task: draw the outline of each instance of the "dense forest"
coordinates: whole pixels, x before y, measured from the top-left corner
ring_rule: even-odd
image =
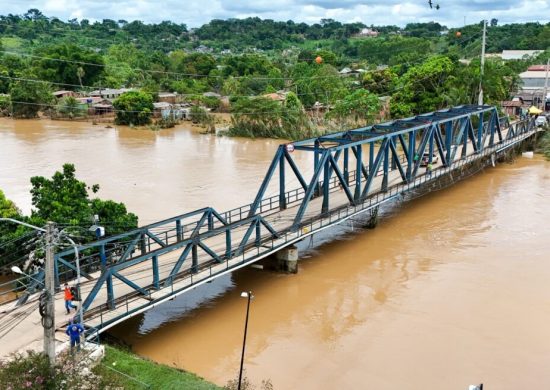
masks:
[[[363,23],[342,23],[329,18],[313,24],[264,20],[258,18],[214,20],[196,29],[188,29],[186,25],[167,21],[156,24],[122,20],[63,20],[45,15],[35,8],[22,15],[0,16],[0,95],[0,114],[29,118],[49,109],[72,113],[74,101],[55,101],[51,93],[55,90],[71,90],[83,93],[102,88],[135,88],[141,91],[117,103],[120,111],[150,110],[156,95],[162,91],[173,91],[191,102],[215,110],[222,105],[214,98],[204,98],[203,93],[215,93],[229,98],[234,133],[279,136],[292,133],[295,138],[300,134],[285,127],[295,125],[295,121],[282,121],[281,116],[289,116],[288,104],[303,114],[315,107],[333,108],[341,113],[323,116],[324,124],[353,124],[372,117],[370,113],[364,117],[341,115],[344,102],[351,113],[364,103],[365,92],[380,97],[389,97],[390,115],[395,116],[411,115],[455,104],[474,102],[479,88],[479,58],[482,30],[482,23],[451,30],[438,23],[411,23],[402,28],[395,26],[368,26]],[[550,26],[536,23],[499,25],[495,18],[488,26],[488,53],[508,49],[538,49],[547,50],[538,59],[507,62],[488,60],[484,85],[486,99],[490,104],[505,100],[520,86],[517,74],[533,63],[547,59],[550,45]],[[284,90],[283,108],[251,97],[273,93]],[[124,115],[118,123],[148,123],[148,115]],[[266,124],[250,117],[267,110],[280,116]],[[303,117],[298,120],[308,132],[315,130]],[[347,68],[351,71],[342,75],[342,68]]]
[[[479,90],[482,23],[450,30],[438,23],[412,23],[402,28],[395,26],[368,26],[362,23],[342,23],[328,18],[314,24],[262,20],[258,18],[215,20],[196,29],[168,21],[157,24],[120,20],[62,20],[44,15],[38,10],[32,9],[23,15],[0,16],[0,115],[31,119],[44,112],[54,110],[71,118],[78,113],[75,98],[69,97],[58,100],[51,94],[56,90],[70,90],[85,96],[94,89],[134,88],[113,101],[117,123],[143,125],[150,122],[154,102],[161,91],[177,92],[180,98],[194,105],[191,111],[194,120],[212,124],[211,113],[222,109],[221,96],[227,98],[223,109],[231,112],[230,135],[295,139],[339,128],[358,126],[385,117],[400,118],[449,106],[476,102]],[[50,179],[39,177],[32,179],[33,213],[25,217],[0,191],[0,215],[40,224],[49,219],[79,228],[88,224],[90,215],[97,214],[104,220],[117,222],[111,233],[136,226],[138,219],[121,204],[90,198],[88,190],[94,193],[98,189],[76,180],[74,166],[66,165]],[[536,23],[500,25],[494,18],[487,29],[488,52],[498,52],[504,49],[536,49],[545,50],[538,58],[513,61],[487,59],[483,84],[486,102],[495,104],[507,99],[520,87],[519,72],[550,57],[550,26]],[[20,260],[17,256],[29,249],[15,250],[20,238],[31,234],[27,229],[4,225],[0,241],[0,265]]]

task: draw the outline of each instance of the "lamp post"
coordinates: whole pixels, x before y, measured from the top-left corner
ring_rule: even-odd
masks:
[[[20,269],[20,267],[16,266],[12,266],[11,269],[12,272],[18,274],[28,277],[36,282],[40,285],[40,284],[44,284],[44,282],[38,280],[31,276],[32,275],[27,274]]]
[[[77,271],[77,286],[78,296],[80,299],[81,295],[80,287],[81,281],[80,264],[78,248],[76,244],[68,235],[64,235],[64,238],[68,240],[72,246],[75,254],[75,260]],[[83,308],[81,304],[78,311],[79,317],[79,323],[83,326],[84,326],[83,315]],[[84,341],[85,343],[85,339],[84,337]]]
[[[253,296],[251,291],[247,292],[242,292],[240,297],[247,298],[247,305],[245,325],[244,331],[244,335],[242,351],[240,366],[238,386],[238,390],[241,390],[242,375],[243,371],[244,359],[246,342],[248,322],[249,316],[250,303],[254,296]]]

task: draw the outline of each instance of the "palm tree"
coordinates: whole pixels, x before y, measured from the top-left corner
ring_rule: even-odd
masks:
[[[84,69],[82,67],[78,67],[77,70],[77,77],[78,77],[81,88],[83,88],[82,78],[84,77],[85,73]]]

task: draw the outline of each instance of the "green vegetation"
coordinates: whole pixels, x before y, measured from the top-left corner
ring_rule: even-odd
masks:
[[[129,352],[106,346],[106,356],[98,366],[94,369],[94,373],[100,376],[105,381],[128,390],[134,389],[141,390],[145,388],[163,390],[166,389],[184,389],[209,390],[220,389],[220,387],[210,383],[195,375],[178,369],[155,363],[137,356]],[[119,373],[127,375],[132,378],[127,377]],[[144,384],[150,386],[145,387]]]
[[[114,100],[113,105],[116,111],[116,123],[123,125],[133,125],[137,126],[149,124],[151,120],[151,116],[153,112],[153,97],[148,93],[140,91],[132,91],[121,94],[121,96]]]
[[[12,390],[61,390],[84,389],[92,390],[109,389],[118,389],[135,390],[149,389],[153,390],[176,389],[214,390],[220,388],[190,373],[143,359],[129,353],[106,345],[106,354],[102,361],[90,371],[75,363],[79,361],[79,353],[74,359],[68,354],[58,355],[56,365],[52,369],[45,354],[28,351],[26,355],[18,354],[12,355],[8,361],[0,363],[0,388]]]
[[[289,93],[283,103],[265,97],[251,98],[244,98],[237,100],[233,106],[232,124],[228,134],[235,136],[280,138],[293,139],[307,137],[311,137],[316,134],[306,114],[300,101],[295,94]]]
[[[41,111],[71,118],[81,115],[72,99],[53,106],[51,96],[52,89],[66,89],[85,93],[95,89],[132,87],[137,91],[123,95],[115,103],[118,124],[145,125],[151,122],[152,101],[160,91],[177,91],[183,100],[216,111],[232,111],[230,134],[235,135],[301,138],[317,132],[327,131],[332,126],[377,120],[377,106],[368,106],[367,115],[358,115],[360,110],[366,108],[364,96],[376,95],[390,101],[390,112],[393,117],[407,116],[459,104],[475,103],[479,90],[479,61],[482,27],[480,23],[449,30],[438,23],[411,23],[402,28],[395,26],[369,26],[376,38],[360,32],[368,26],[362,23],[341,23],[332,19],[324,19],[314,24],[264,20],[257,18],[215,20],[190,31],[185,25],[169,22],[146,24],[140,21],[110,20],[91,22],[85,19],[64,21],[46,16],[34,8],[22,15],[0,16],[0,93],[10,93],[10,101],[0,100],[0,113],[21,118],[34,118]],[[532,23],[501,25],[493,18],[488,29],[488,52],[498,52],[504,49],[547,49],[538,58],[504,62],[492,59],[487,61],[483,86],[486,102],[495,103],[508,99],[518,86],[518,74],[532,64],[545,62],[550,55],[550,24]],[[292,111],[284,104],[262,101],[261,96],[276,93],[286,96],[290,90],[295,94],[301,109]],[[208,117],[196,110],[193,116],[201,123]],[[267,118],[257,118],[262,111],[270,111]],[[156,123],[153,127],[167,127],[173,123]],[[317,117],[313,128],[307,117]],[[228,97],[221,101],[213,92]],[[348,67],[348,74],[339,72]]]
[[[100,186],[96,185],[90,186],[76,178],[75,166],[71,164],[64,164],[62,171],[55,172],[51,179],[41,176],[31,177],[32,212],[30,216],[23,216],[13,202],[5,198],[4,194],[0,190],[0,217],[14,218],[38,226],[42,226],[48,221],[56,222],[65,226],[67,230],[79,232],[77,241],[83,243],[91,241],[96,237],[87,229],[92,223],[94,214],[99,216],[100,220],[108,224],[106,231],[111,236],[137,227],[138,219],[136,215],[128,212],[124,204],[97,198],[90,198],[89,192],[94,194],[98,192]],[[15,261],[21,264],[25,261],[30,249],[26,248],[28,228],[19,225],[3,222],[0,226],[0,267]],[[19,257],[24,253],[26,254],[23,258]]]
[[[550,131],[547,130],[542,136],[539,140],[537,144],[537,152],[541,153],[548,160],[550,160]]]

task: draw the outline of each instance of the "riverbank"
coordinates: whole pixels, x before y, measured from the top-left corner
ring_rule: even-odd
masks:
[[[216,390],[221,388],[191,373],[147,360],[117,347],[105,345],[105,355],[90,371],[87,367],[91,360],[85,359],[84,352],[80,352],[73,356],[65,352],[58,354],[54,368],[49,364],[48,359],[44,354],[30,351],[24,354],[15,354],[5,361],[0,361],[0,388],[5,389],[79,389],[120,389],[131,390],[151,389],[149,390],[180,389]]]
[[[140,357],[128,351],[110,346],[105,345],[105,356],[99,365],[94,368],[94,373],[102,377],[106,383],[110,383],[114,386],[120,386],[126,390],[139,389],[185,389],[208,390],[216,390],[221,388],[191,373],[182,370],[157,363]]]

